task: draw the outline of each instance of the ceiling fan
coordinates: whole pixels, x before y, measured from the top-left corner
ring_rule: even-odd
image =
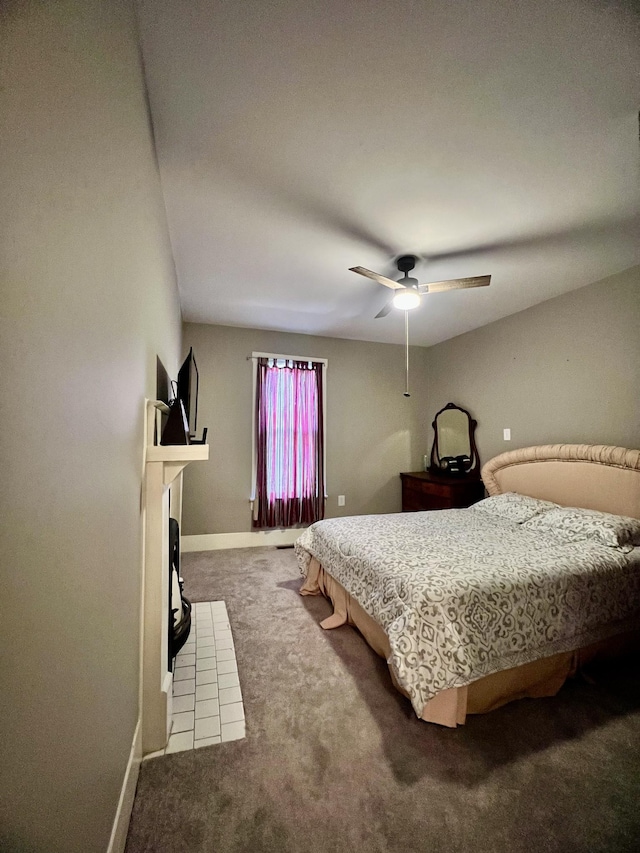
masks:
[[[420,284],[416,278],[411,277],[407,274],[415,267],[417,258],[412,255],[406,255],[399,258],[396,263],[399,271],[404,275],[399,281],[395,281],[382,275],[359,266],[354,267],[349,270],[360,274],[396,291],[392,300],[376,315],[376,319],[386,316],[394,307],[407,311],[420,305],[422,294],[459,289],[486,286],[490,285],[491,275],[463,278]]]
[[[359,266],[354,267],[349,270],[373,280],[391,289],[397,291],[392,300],[376,315],[376,319],[386,316],[394,307],[405,311],[405,386],[404,397],[410,397],[409,388],[409,336],[408,311],[418,306],[421,301],[422,294],[490,285],[491,275],[455,279],[424,284],[419,284],[418,280],[407,275],[415,266],[417,258],[412,255],[400,256],[396,263],[399,271],[404,275],[398,282]]]

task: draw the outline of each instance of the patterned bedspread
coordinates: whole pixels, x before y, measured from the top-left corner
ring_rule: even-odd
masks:
[[[390,665],[420,716],[426,702],[443,689],[466,685],[483,676],[562,651],[571,650],[640,626],[640,547],[625,551],[590,542],[565,542],[559,536],[525,531],[522,526],[473,508],[469,509],[353,517],[320,521],[304,531],[295,546],[301,572],[305,575],[312,555],[385,630],[391,645]]]

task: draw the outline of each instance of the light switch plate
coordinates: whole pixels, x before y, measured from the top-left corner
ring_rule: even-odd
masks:
[[[504,428],[503,431],[503,438],[506,442],[507,441],[511,440],[511,432],[510,428]]]
[[[338,506],[341,507],[345,506],[345,496],[343,495],[339,495],[338,498]]]

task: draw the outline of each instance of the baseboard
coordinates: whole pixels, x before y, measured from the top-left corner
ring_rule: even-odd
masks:
[[[181,536],[181,551],[187,552],[267,546],[291,545],[297,540],[303,531],[300,527],[292,529],[267,531],[256,531],[220,534],[187,535]]]
[[[141,722],[139,718],[135,730],[131,749],[113,825],[107,853],[124,853],[132,808],[134,800],[142,754]]]

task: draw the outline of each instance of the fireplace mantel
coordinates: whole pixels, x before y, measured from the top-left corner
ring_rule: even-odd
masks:
[[[159,401],[145,400],[145,467],[143,497],[144,539],[142,618],[142,672],[141,676],[142,738],[142,750],[145,755],[162,749],[166,746],[170,732],[172,687],[172,674],[169,669],[168,648],[169,568],[169,497],[171,493],[172,515],[180,520],[183,469],[191,462],[208,460],[210,447],[201,444],[165,446],[157,444],[159,434],[158,413],[169,409]]]

